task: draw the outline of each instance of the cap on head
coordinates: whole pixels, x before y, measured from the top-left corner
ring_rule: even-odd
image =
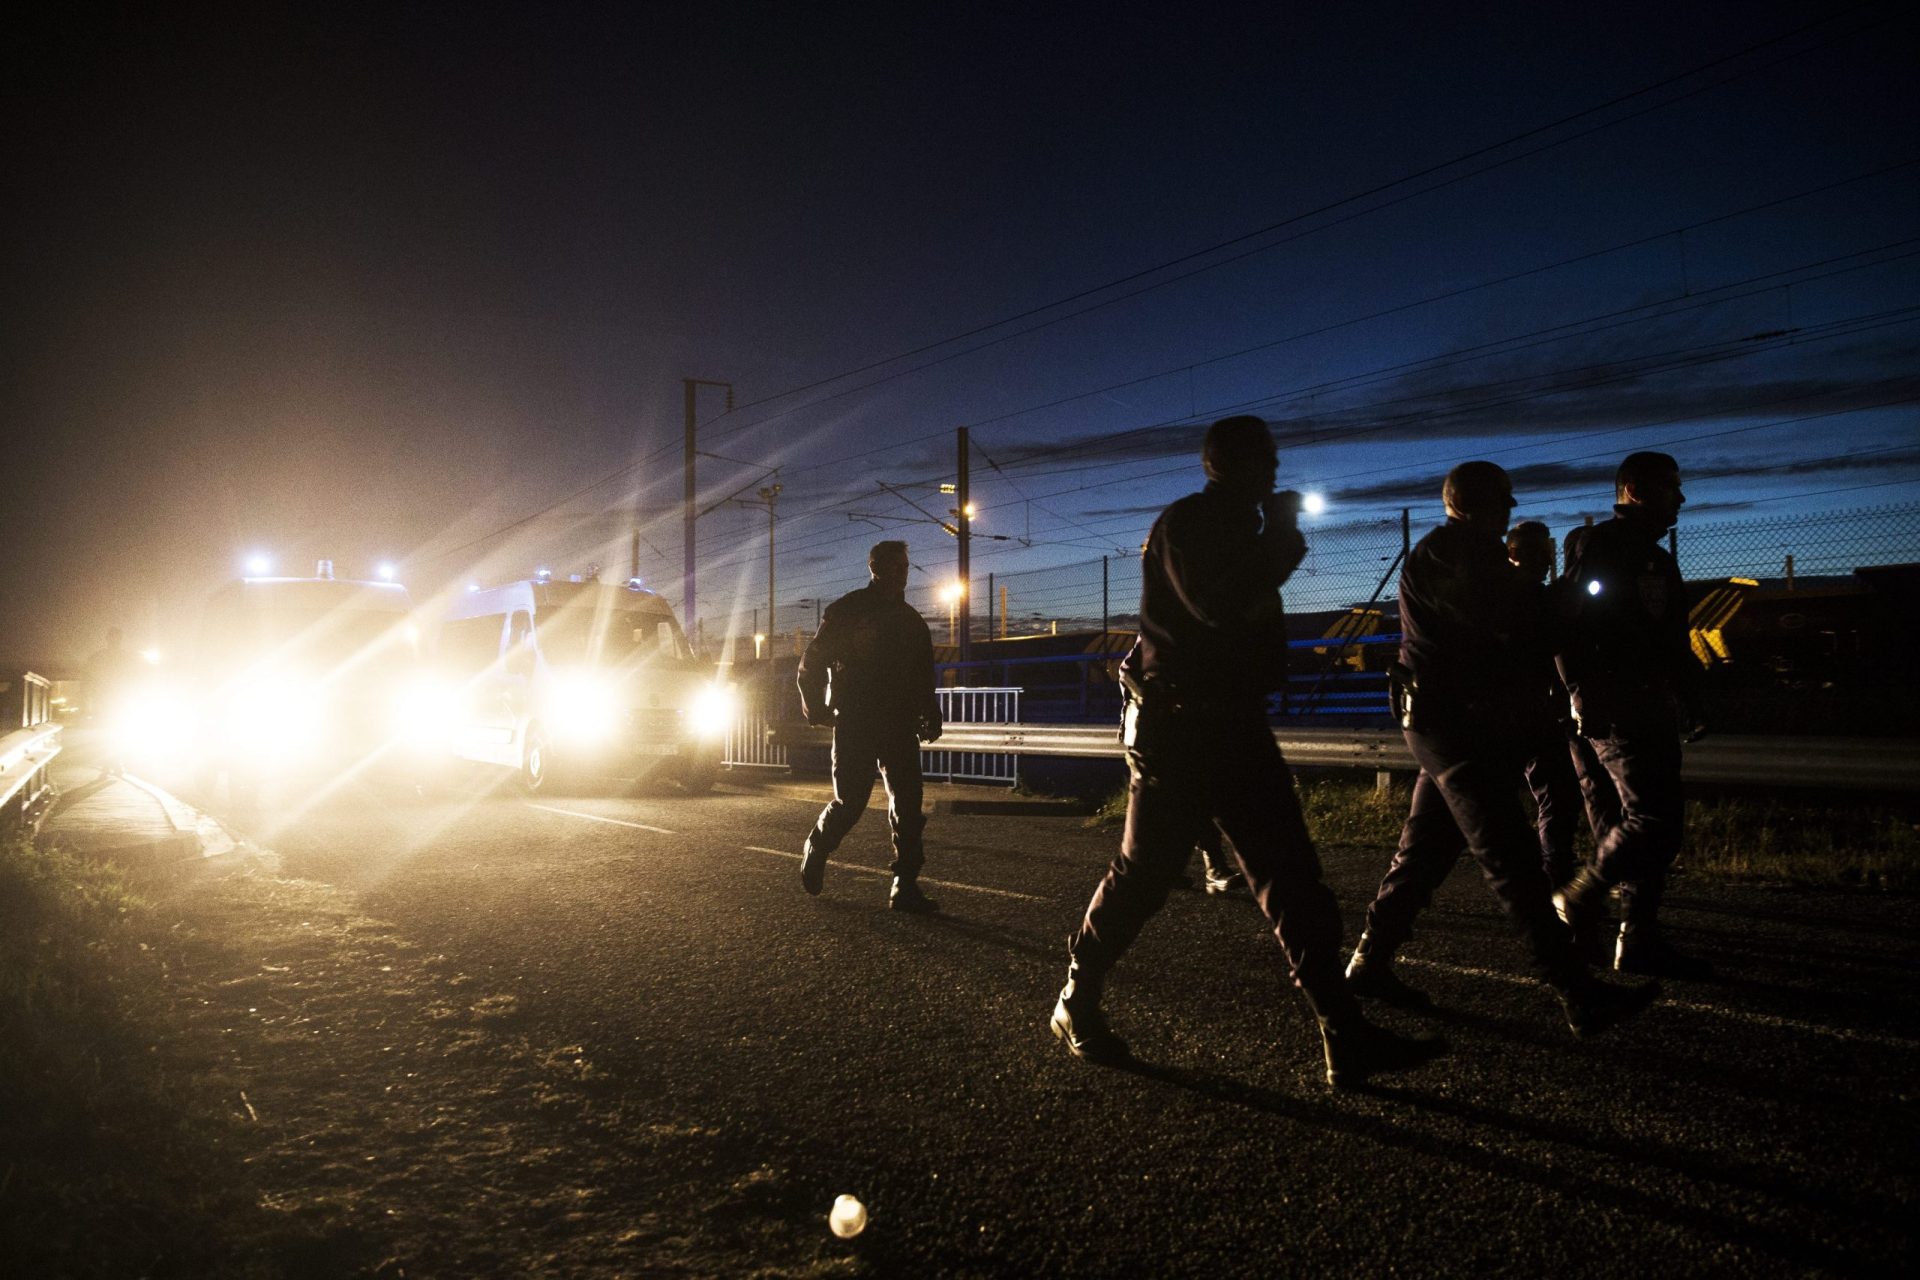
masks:
[[[1483,460],[1460,463],[1447,474],[1443,487],[1443,499],[1447,514],[1452,517],[1462,517],[1466,515],[1509,511],[1516,505],[1507,473],[1499,465]]]
[[[1209,428],[1203,440],[1202,465],[1208,478],[1216,483],[1241,477],[1256,466],[1263,468],[1271,466],[1278,455],[1265,419],[1251,415],[1239,415],[1215,421]]]

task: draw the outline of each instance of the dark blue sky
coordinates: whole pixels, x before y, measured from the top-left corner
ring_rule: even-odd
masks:
[[[1701,520],[1910,500],[1919,477],[1920,186],[1914,17],[1905,5],[1753,4],[1566,6],[1266,5],[1191,12],[1106,5],[909,7],[535,6],[200,10],[52,18],[11,44],[4,386],[12,484],[1,650],[34,655],[86,647],[111,615],[167,629],[256,545],[294,566],[328,554],[345,569],[393,556],[420,585],[626,561],[631,511],[643,512],[643,570],[678,600],[681,377],[731,380],[739,409],[702,397],[702,447],[756,465],[702,460],[702,489],[715,499],[781,466],[781,602],[855,586],[875,528],[847,513],[914,514],[875,481],[906,485],[929,507],[952,470],[952,428],[973,428],[980,529],[1032,537],[979,548],[981,573],[1086,558],[1138,543],[1156,508],[1196,484],[1195,425],[1227,411],[1262,412],[1288,441],[1284,480],[1330,494],[1328,523],[1434,506],[1439,475],[1456,460],[1490,455],[1516,471],[1526,514],[1559,524],[1605,509],[1612,462],[1634,447],[1671,447]],[[702,520],[702,613],[764,600],[764,513],[724,507]],[[930,569],[952,560],[952,540],[926,524],[898,526]]]

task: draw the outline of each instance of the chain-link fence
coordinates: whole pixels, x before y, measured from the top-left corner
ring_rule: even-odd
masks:
[[[1691,581],[1731,577],[1780,579],[1851,574],[1853,568],[1920,561],[1920,503],[1789,517],[1701,522],[1683,519],[1673,541],[1682,571]],[[1033,570],[988,573],[985,582],[977,582],[971,632],[975,639],[1136,627],[1141,580],[1138,556],[1117,556]],[[1404,512],[1399,517],[1308,528],[1309,554],[1283,590],[1290,613],[1319,612],[1397,598],[1398,559],[1410,540],[1418,540],[1438,518],[1437,513]],[[948,618],[928,618],[938,639],[947,637]]]
[[[1742,576],[1759,580],[1850,575],[1855,568],[1920,561],[1920,503],[1848,510],[1807,517],[1774,517],[1766,519],[1695,524],[1683,520],[1675,535],[1676,554],[1685,577],[1696,580]]]
[[[1712,521],[1683,518],[1672,540],[1684,576],[1695,581],[1733,577],[1778,580],[1850,575],[1854,568],[1920,561],[1920,502],[1798,516]],[[1116,555],[1035,569],[975,573],[969,632],[974,640],[1137,628],[1142,566],[1138,555]],[[1429,509],[1376,520],[1306,526],[1309,554],[1283,590],[1287,608],[1295,615],[1345,609],[1372,601],[1395,601],[1400,555],[1442,517]],[[810,600],[781,614],[783,629],[762,643],[771,654],[796,656],[812,636],[820,602]],[[937,643],[949,643],[957,631],[958,607],[909,595],[927,619]],[[756,652],[750,635],[737,638],[742,658]],[[1554,528],[1556,544],[1563,539],[1567,526]]]

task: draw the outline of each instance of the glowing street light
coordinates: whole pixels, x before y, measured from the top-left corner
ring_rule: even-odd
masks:
[[[396,569],[393,563],[389,561],[381,561],[376,568],[376,574],[382,581],[393,581],[396,575]]]
[[[248,573],[254,576],[262,576],[270,572],[272,568],[272,562],[271,557],[264,553],[257,552],[249,555],[244,563]]]
[[[1327,509],[1328,503],[1324,494],[1309,491],[1302,496],[1302,510],[1306,515],[1317,516],[1323,514]]]
[[[947,642],[951,645],[957,643],[957,611],[959,602],[963,599],[966,593],[965,584],[956,578],[944,584],[939,589],[939,597],[947,603],[949,615],[949,637]]]

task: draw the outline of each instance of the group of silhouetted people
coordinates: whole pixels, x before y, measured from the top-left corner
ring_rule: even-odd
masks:
[[[1400,580],[1401,645],[1390,700],[1419,772],[1399,842],[1351,957],[1289,769],[1266,719],[1269,696],[1285,688],[1287,639],[1280,589],[1307,554],[1294,492],[1276,492],[1277,450],[1264,420],[1242,415],[1213,423],[1202,444],[1206,486],[1164,510],[1144,546],[1139,638],[1120,666],[1130,787],[1122,842],[1069,941],[1068,973],[1049,1025],[1076,1057],[1113,1064],[1130,1056],[1101,1009],[1106,977],[1202,849],[1209,889],[1243,883],[1270,923],[1321,1030],[1328,1084],[1339,1087],[1430,1060],[1446,1050],[1439,1038],[1402,1036],[1368,1020],[1362,999],[1422,1009],[1432,1002],[1393,969],[1419,914],[1464,852],[1473,856],[1576,1037],[1593,1035],[1648,1006],[1658,984],[1618,985],[1595,976],[1596,966],[1649,976],[1705,977],[1709,968],[1665,939],[1657,914],[1683,829],[1680,744],[1701,731],[1683,582],[1662,540],[1684,501],[1677,462],[1663,453],[1634,453],[1619,465],[1614,519],[1571,531],[1557,580],[1550,531],[1533,521],[1508,529],[1515,502],[1507,474],[1493,462],[1467,462],[1449,472],[1443,490],[1447,520],[1410,549]],[[830,606],[797,676],[807,720],[834,727],[833,796],[806,840],[799,875],[807,893],[820,893],[827,860],[865,808],[877,770],[887,785],[894,857],[890,907],[922,915],[939,909],[917,885],[924,858],[920,744],[941,736],[928,627],[904,599],[909,565],[905,543],[880,542],[870,554],[871,584]],[[1582,866],[1573,841],[1583,813],[1595,836],[1596,856]],[[1615,891],[1622,906],[1617,930],[1606,919]]]

